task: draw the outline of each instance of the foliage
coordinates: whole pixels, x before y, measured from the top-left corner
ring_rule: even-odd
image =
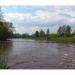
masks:
[[[31,36],[27,33],[23,33],[21,36],[21,38],[29,38]]]
[[[13,36],[13,38],[21,38],[21,35],[18,33],[14,33]]]
[[[2,14],[1,10],[1,6],[0,8],[0,41],[3,41],[7,39],[12,37],[13,31],[13,26],[11,25],[14,25],[10,22],[5,21]]]
[[[75,43],[75,37],[65,37],[67,36],[61,37],[62,36],[58,37],[52,37],[48,40],[52,42],[65,43]]]
[[[7,64],[2,61],[1,63],[0,61],[0,69],[9,69],[9,65],[8,67]]]
[[[12,23],[6,22],[0,22],[0,40],[2,41],[8,39],[6,38],[11,38],[13,33],[12,28],[13,30]],[[11,28],[10,26],[11,24]]]
[[[13,36],[13,38],[29,38],[31,36],[27,33],[20,34],[18,33],[14,33]]]
[[[64,26],[60,26],[57,33],[61,36],[70,36],[71,34],[71,27],[68,25],[62,25]]]
[[[36,36],[34,37],[39,37],[39,31],[36,31],[34,35]]]
[[[46,40],[48,40],[50,35],[50,33],[49,29],[47,29],[46,34]]]
[[[41,37],[45,37],[45,32],[41,29],[39,33],[40,38]]]
[[[75,36],[75,30],[74,30],[72,35]]]
[[[50,32],[49,29],[47,29],[46,34],[46,36],[49,36]]]

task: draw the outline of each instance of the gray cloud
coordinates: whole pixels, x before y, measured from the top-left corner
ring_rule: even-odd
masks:
[[[40,30],[41,28],[45,30],[48,28],[50,28],[51,32],[56,32],[59,26],[62,25],[67,24],[71,25],[74,30],[75,26],[74,23],[75,25],[75,13],[74,15],[75,11],[75,6],[30,6],[28,7],[21,7],[19,8],[24,8],[29,10],[33,10],[33,12],[33,13],[32,12],[28,12],[20,13],[21,12],[13,13],[14,12],[10,13],[4,13],[5,19],[9,21],[12,21],[14,26],[16,27],[16,31],[20,33],[27,32],[31,34],[32,33],[36,30]],[[17,8],[16,6],[15,10]],[[36,9],[34,10],[32,9]],[[34,16],[33,14],[34,13]]]

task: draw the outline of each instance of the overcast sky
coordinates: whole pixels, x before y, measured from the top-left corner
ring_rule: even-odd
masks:
[[[16,30],[16,32],[21,33],[27,33],[31,34],[33,33],[37,30],[43,29],[45,32],[47,28],[49,28],[51,33],[56,33],[59,26],[62,25],[66,24],[71,25],[72,29],[75,29],[75,6],[2,6],[2,10],[4,17],[5,20],[10,21],[12,22]]]

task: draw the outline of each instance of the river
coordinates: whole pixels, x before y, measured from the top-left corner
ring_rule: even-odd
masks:
[[[24,39],[10,39],[10,40],[0,43],[0,57],[2,57],[6,59],[7,59],[7,63],[10,67],[10,69],[75,69],[75,44],[71,44],[57,43],[49,43],[41,41],[30,40]]]

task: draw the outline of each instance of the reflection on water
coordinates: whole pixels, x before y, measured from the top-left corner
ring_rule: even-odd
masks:
[[[19,39],[11,39],[11,40],[3,42],[0,43],[0,57],[3,58],[7,59],[7,64],[11,67],[9,68],[20,69],[18,68],[23,69],[23,68],[26,69],[50,69],[54,68],[55,70],[56,68],[59,69],[65,68],[63,69],[69,68],[67,69],[71,68],[75,68],[75,45],[73,44],[69,44],[53,43],[49,43],[38,41],[31,40]]]
[[[0,68],[2,68],[1,64],[2,65],[3,63],[3,67],[5,64],[7,66],[8,57],[9,49],[11,46],[12,41],[11,43],[11,41],[7,41],[3,42],[0,41]]]

